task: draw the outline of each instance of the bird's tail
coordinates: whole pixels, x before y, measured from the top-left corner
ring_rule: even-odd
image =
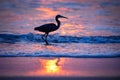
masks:
[[[35,26],[34,30],[38,30],[37,26],[36,28]]]

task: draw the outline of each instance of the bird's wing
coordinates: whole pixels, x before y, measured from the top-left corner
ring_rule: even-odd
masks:
[[[47,24],[46,24],[39,26],[39,31],[48,32],[53,31],[55,28],[57,26],[53,23],[49,23]]]
[[[48,24],[41,25],[40,27],[48,27],[56,25],[53,23],[48,23]]]

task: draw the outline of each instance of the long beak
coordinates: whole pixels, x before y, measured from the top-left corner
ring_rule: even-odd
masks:
[[[66,17],[62,16],[62,18],[69,19]]]

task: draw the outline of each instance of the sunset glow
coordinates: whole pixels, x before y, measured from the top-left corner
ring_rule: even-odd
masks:
[[[59,67],[60,62],[59,58],[57,58],[53,59],[55,58],[47,60],[43,59],[39,59],[39,61],[42,67],[38,67],[40,68],[36,70],[38,71],[32,72],[27,73],[29,74],[33,75],[31,74],[40,75],[52,75],[50,76],[55,75],[61,75],[59,74],[63,75],[60,73],[62,70],[60,65]]]
[[[41,17],[46,18],[48,18],[46,19],[51,18],[58,14],[58,12],[53,10],[50,8],[37,8],[35,9],[41,12],[43,12],[44,15],[41,16],[41,14],[38,16]],[[54,18],[53,17],[53,19],[54,19]]]
[[[46,80],[46,79],[37,79],[40,78],[46,78],[49,80],[56,80],[55,78],[59,78],[57,80],[69,80],[67,78],[71,79],[72,78],[77,78],[77,80],[84,80],[80,78],[85,78],[88,80],[101,80],[99,79],[88,79],[91,78],[101,78],[101,76],[105,80],[110,80],[105,78],[109,77],[111,80],[111,77],[120,77],[120,19],[120,0],[0,0],[0,80],[5,80],[1,78],[11,78],[8,80],[24,80],[25,77],[28,80],[33,80],[34,78],[38,80]]]
[[[57,64],[58,59],[53,59],[55,60],[50,60],[45,62],[44,66],[46,66],[44,68],[46,73],[50,74],[54,74],[59,73],[60,69],[60,65],[59,67]]]

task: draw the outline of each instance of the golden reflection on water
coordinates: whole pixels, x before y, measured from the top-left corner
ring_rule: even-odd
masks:
[[[79,35],[80,37],[79,33],[84,33],[85,34],[86,33],[85,28],[85,26],[76,24],[77,23],[68,23],[70,24],[67,23],[65,24],[64,24],[60,31],[60,34],[63,35]],[[76,34],[77,33],[79,34]]]
[[[60,67],[61,68],[58,64],[60,60],[59,58],[57,59],[45,60],[44,59],[42,63],[43,67],[44,73],[51,74],[56,74],[57,72],[57,75],[60,71]]]
[[[60,58],[50,58],[46,59],[42,58],[40,59],[38,59],[39,64],[38,68],[34,71],[28,73],[29,75],[42,76],[53,76],[62,75],[65,73],[62,73],[62,66],[61,65],[63,64],[63,60],[61,63]]]

